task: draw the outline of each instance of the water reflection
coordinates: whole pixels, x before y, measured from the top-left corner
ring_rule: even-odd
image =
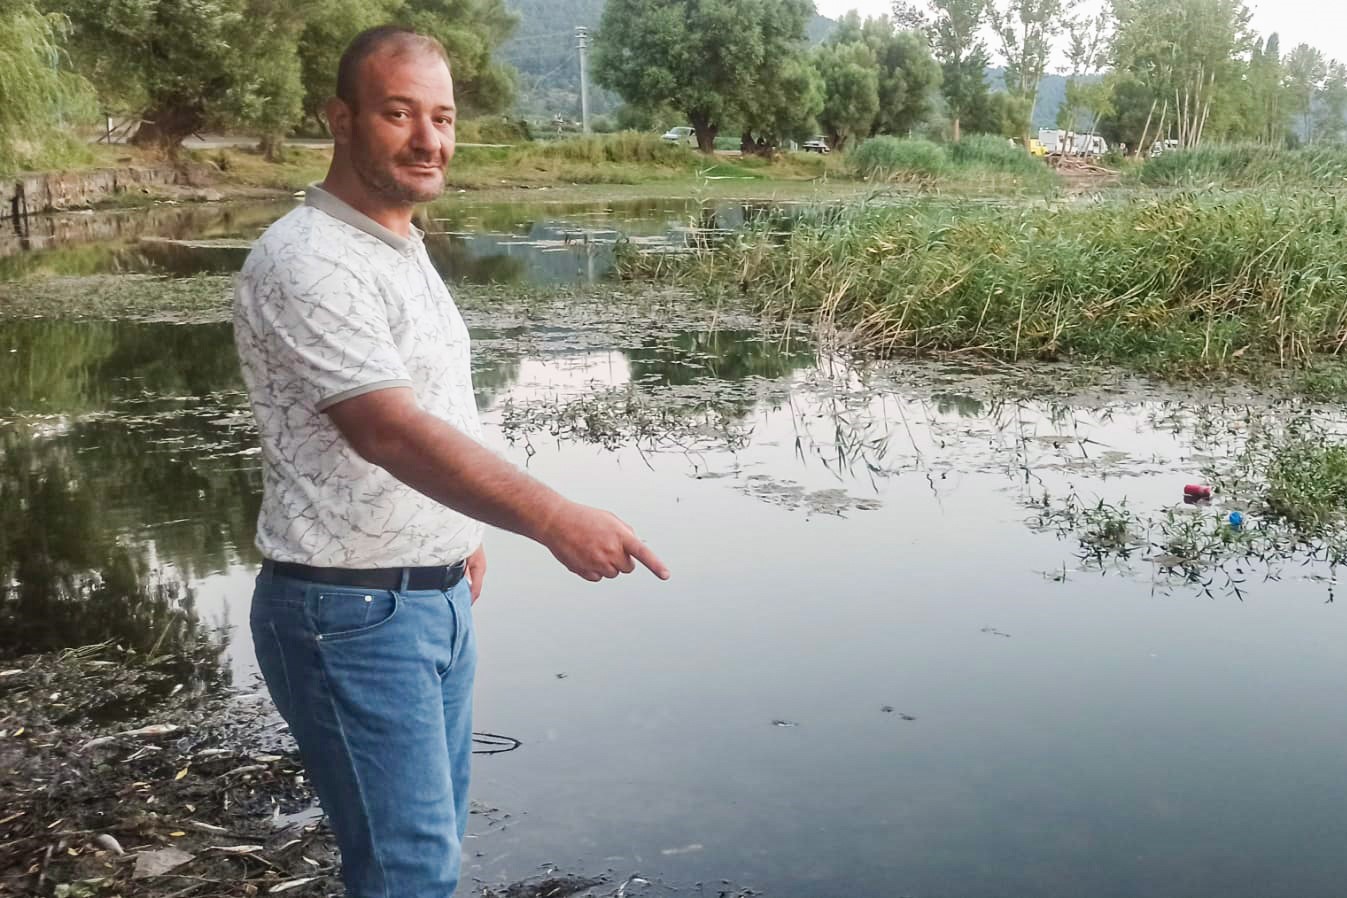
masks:
[[[816,358],[813,348],[802,340],[788,336],[774,338],[759,332],[740,330],[712,330],[665,336],[649,336],[641,347],[623,350],[630,363],[632,381],[665,386],[683,386],[712,381],[733,382],[752,377],[778,379],[794,371],[814,365]]]
[[[234,564],[256,562],[253,538],[261,486],[229,328],[225,325],[189,327],[108,322],[15,321],[0,331],[0,389],[10,421],[2,425],[3,468],[0,476],[0,566],[8,589],[1,649],[48,648],[112,638],[132,647],[161,639],[176,650],[200,637],[190,583]]]
[[[230,328],[227,324],[185,327],[173,324],[106,321],[40,320],[6,321],[0,331],[0,403],[12,413],[76,415],[95,410],[105,410],[117,402],[138,402],[150,397],[200,397],[243,388]]]
[[[25,235],[0,233],[0,282],[32,277],[73,276],[158,270],[153,255],[146,255],[139,242],[144,238],[163,240],[251,240],[277,218],[293,207],[293,202],[280,202],[196,205],[159,204],[145,208],[39,216],[30,219],[30,229]]]
[[[164,683],[165,690],[177,683],[201,690],[227,684],[230,675],[223,659],[229,643],[229,631],[205,625],[199,617],[189,572],[164,561],[181,555],[172,551],[160,554],[157,543],[126,539],[106,522],[99,489],[91,489],[77,456],[10,431],[0,434],[0,657],[55,651],[111,641],[156,665],[167,664],[174,677]],[[98,713],[115,717],[132,709],[123,702],[102,702]],[[151,695],[136,696],[135,702],[149,702]]]
[[[984,402],[976,397],[955,393],[942,392],[934,394],[932,398],[939,413],[943,415],[957,414],[960,418],[974,418],[983,415],[985,406]]]
[[[802,207],[769,203],[701,202],[690,199],[659,199],[616,202],[480,204],[456,195],[422,211],[416,222],[427,233],[426,246],[436,268],[449,282],[477,284],[593,284],[611,273],[616,241],[624,238],[646,245],[680,246],[704,242],[752,223],[785,229]],[[293,201],[195,205],[162,204],[143,209],[74,213],[34,218],[31,232],[0,235],[0,282],[26,278],[124,273],[146,273],[176,276],[231,273],[240,268],[252,241],[265,227],[295,206]]]
[[[680,884],[731,876],[770,894],[1164,894],[1181,871],[1196,894],[1234,893],[1258,871],[1295,876],[1295,894],[1333,896],[1345,870],[1333,827],[1345,796],[1337,762],[1346,734],[1335,706],[1345,624],[1307,578],[1259,585],[1273,601],[1150,601],[1159,572],[1107,577],[1072,563],[1074,545],[1024,525],[1046,490],[1164,508],[1203,458],[1227,456],[1280,410],[1115,395],[1106,406],[1028,398],[1011,374],[1004,390],[929,367],[853,370],[800,344],[760,340],[750,330],[647,333],[553,319],[497,326],[476,360],[477,393],[493,440],[513,413],[544,435],[531,462],[542,477],[628,515],[679,570],[672,590],[636,576],[599,588],[563,576],[536,545],[493,533],[491,582],[481,612],[483,648],[479,703],[483,726],[523,738],[525,750],[480,765],[475,795],[519,814],[467,861],[483,882],[515,881],[555,857],[584,869],[638,870]],[[233,624],[243,623],[260,486],[254,438],[226,327],[22,321],[0,329],[0,653],[116,638],[145,652],[188,651],[206,633],[208,594],[227,582]],[[1317,845],[1312,862],[1285,867],[1284,844]]]
[[[38,320],[8,321],[0,332],[0,411],[4,454],[0,488],[6,516],[0,519],[0,570],[9,586],[4,609],[5,635],[0,650],[48,648],[110,638],[135,646],[161,637],[177,648],[198,636],[192,582],[260,562],[253,543],[261,486],[253,429],[228,324],[182,325],[136,322]],[[663,425],[699,433],[732,427],[752,412],[759,380],[775,381],[814,363],[813,351],[800,340],[767,340],[750,330],[650,335],[625,352],[631,379],[643,388],[673,392],[677,407],[655,403],[647,432]],[[477,333],[486,349],[475,361],[474,376],[478,401],[485,409],[516,386],[524,360],[502,339],[517,330]],[[724,388],[737,383],[746,387],[739,393]]]

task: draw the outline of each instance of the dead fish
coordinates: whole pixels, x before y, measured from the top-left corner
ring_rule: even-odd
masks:
[[[220,775],[222,778],[259,772],[266,770],[268,766],[261,764],[239,766]]]
[[[117,840],[112,836],[108,834],[99,834],[92,840],[94,845],[101,849],[109,851],[116,855],[124,855],[125,851]]]
[[[202,759],[226,755],[230,755],[235,754],[234,750],[221,748],[214,748],[210,749],[205,749],[196,753],[195,758]]]
[[[114,742],[117,738],[126,737],[132,738],[145,737],[154,737],[172,734],[181,730],[181,726],[169,724],[155,724],[140,728],[121,732],[113,735],[94,738],[85,743],[80,750],[84,751]]]
[[[212,846],[206,849],[208,851],[213,851],[231,855],[247,855],[265,850],[263,845],[244,845],[228,846]]]
[[[292,880],[278,884],[269,889],[268,894],[274,894],[280,893],[306,884],[313,881],[317,877],[306,877],[298,879]]]
[[[166,735],[177,732],[183,728],[181,726],[172,724],[156,724],[121,732],[117,736],[128,737],[152,737]]]

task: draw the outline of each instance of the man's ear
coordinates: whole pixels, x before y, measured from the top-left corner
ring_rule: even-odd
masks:
[[[335,144],[341,145],[349,142],[352,127],[353,111],[349,105],[342,99],[334,97],[327,102],[325,109],[329,129],[331,133]]]

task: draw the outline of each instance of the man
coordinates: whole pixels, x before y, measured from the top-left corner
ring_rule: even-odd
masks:
[[[262,443],[265,487],[256,540],[265,558],[253,598],[251,625],[258,662],[277,707],[290,726],[340,846],[347,893],[354,898],[448,898],[458,882],[461,843],[467,818],[475,641],[470,608],[479,595],[487,566],[481,543],[483,522],[539,541],[568,569],[592,582],[632,571],[638,560],[664,580],[669,572],[624,523],[606,512],[572,503],[482,447],[471,382],[467,330],[411,221],[414,205],[438,197],[454,147],[455,107],[450,69],[440,44],[405,28],[381,27],[357,35],[339,62],[337,96],[326,108],[335,143],[330,172],[299,207],[270,227],[248,256],[235,293],[236,340]]]

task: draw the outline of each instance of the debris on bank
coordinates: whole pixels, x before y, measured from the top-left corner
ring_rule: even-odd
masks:
[[[195,658],[145,655],[108,642],[63,652],[0,658],[0,896],[41,896],[45,898],[251,898],[273,895],[300,898],[341,895],[339,856],[293,744],[262,690],[233,690]],[[462,894],[555,897],[584,893],[635,898],[641,879],[615,887],[606,879],[590,879],[553,872],[539,881],[461,887]],[[518,749],[519,739],[476,732],[474,754],[500,754]],[[473,802],[473,811],[495,826],[494,809]]]
[[[339,892],[337,855],[292,747],[286,746],[261,694],[234,693],[209,695],[173,678],[178,668],[159,659],[148,661],[109,644],[0,662],[0,894],[86,898],[105,896],[174,898],[284,894],[296,898]],[[152,715],[144,719],[119,719],[115,712],[131,710]],[[159,696],[143,707],[136,699]]]

